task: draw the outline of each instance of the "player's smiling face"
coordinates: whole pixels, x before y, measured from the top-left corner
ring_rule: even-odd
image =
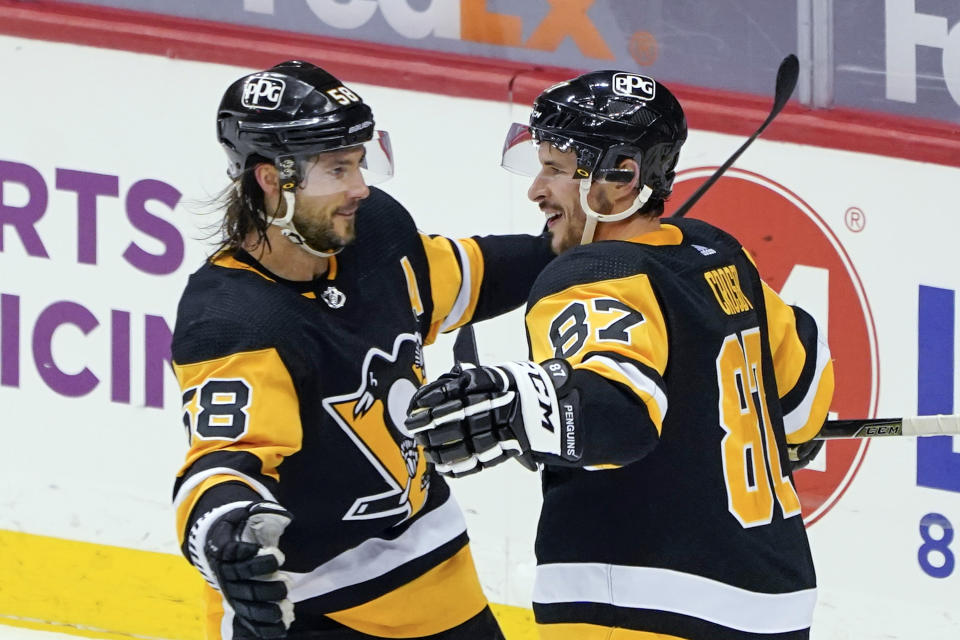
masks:
[[[362,146],[343,150],[321,153],[305,164],[303,181],[297,191],[293,223],[308,245],[316,250],[327,251],[339,249],[353,242],[356,236],[355,225],[356,214],[360,202],[370,194],[360,170],[364,152]]]
[[[538,205],[545,216],[547,226],[552,238],[551,246],[554,252],[561,253],[580,244],[586,220],[586,215],[580,203],[580,190],[581,179],[574,177],[578,166],[575,150],[561,151],[551,144],[543,143],[538,145],[538,156],[541,168],[528,191],[528,197]],[[612,203],[608,194],[603,186],[593,182],[588,197],[588,202],[594,210],[600,213],[611,213]]]
[[[547,226],[552,238],[551,246],[555,253],[561,253],[580,244],[587,217],[580,202],[580,178],[575,177],[577,169],[577,158],[574,150],[561,151],[551,144],[542,143],[538,145],[538,156],[541,168],[528,190],[528,197],[539,206],[545,216]],[[611,196],[610,183],[592,181],[587,198],[592,209],[599,214],[611,214],[614,204]]]
[[[574,178],[577,165],[576,153],[572,150],[562,152],[551,144],[543,143],[538,145],[538,155],[541,168],[528,191],[528,197],[539,206],[545,217],[552,239],[552,249],[559,254],[579,244],[586,220],[585,215],[579,201],[579,188],[580,180]]]

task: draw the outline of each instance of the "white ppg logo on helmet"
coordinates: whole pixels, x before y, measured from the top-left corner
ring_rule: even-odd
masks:
[[[283,80],[262,76],[252,76],[246,82],[243,88],[242,105],[248,108],[274,110],[279,107],[286,84]]]
[[[655,96],[655,83],[654,79],[646,76],[626,73],[616,73],[613,77],[613,89],[615,93],[619,95],[632,97],[644,100],[652,100]]]

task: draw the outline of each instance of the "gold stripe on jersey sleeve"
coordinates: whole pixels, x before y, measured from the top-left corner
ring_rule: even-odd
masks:
[[[594,357],[587,361],[576,365],[574,369],[591,371],[607,379],[621,383],[633,391],[636,396],[640,398],[646,407],[650,419],[659,434],[662,429],[663,413],[657,400],[653,395],[659,391],[659,387],[653,393],[648,389],[638,386],[637,382],[626,376],[622,371],[614,369],[607,364]],[[651,380],[651,386],[656,386]]]
[[[662,393],[652,380],[648,386],[643,384],[646,377],[638,368],[633,379],[617,366],[614,358],[593,357],[611,353],[620,355],[648,366],[662,376],[666,368],[668,356],[668,341],[665,321],[647,274],[577,285],[538,300],[527,313],[526,320],[533,359],[538,362],[562,356],[575,368],[589,370],[605,378],[625,385],[646,405],[651,420],[659,432],[663,421]],[[655,393],[661,396],[659,403]]]
[[[279,481],[278,467],[284,458],[298,451],[303,443],[298,400],[290,375],[276,350],[270,348],[255,351],[242,352],[219,358],[185,365],[174,363],[174,370],[182,392],[190,397],[184,406],[184,414],[190,425],[190,448],[178,477],[204,455],[217,451],[244,451],[254,455],[261,460],[261,473]],[[241,384],[250,391],[244,405],[217,404],[205,409],[200,399],[207,384],[223,386],[224,382]],[[232,416],[231,423],[237,431],[225,437],[216,436],[218,419],[228,414]],[[205,413],[207,423],[214,427],[213,432],[202,433]]]
[[[468,544],[452,557],[419,577],[378,598],[351,608],[327,614],[331,619],[363,633],[384,638],[416,638],[433,635],[452,628],[468,620],[479,613],[487,604],[478,579]]]
[[[540,640],[686,640],[678,636],[620,628],[614,628],[584,623],[559,623],[555,624],[537,624]]]
[[[797,334],[795,313],[767,284],[763,282],[763,291],[766,310],[768,332],[778,394],[781,399],[795,386],[802,372],[807,357],[816,357],[816,354],[807,354]]]
[[[829,408],[833,398],[835,383],[832,359],[826,365],[820,377],[810,412],[809,417],[803,427],[787,435],[787,443],[794,444],[805,442],[814,438],[822,427],[828,416]]]
[[[453,248],[448,239],[440,236],[432,237],[420,233],[421,241],[424,247],[429,269],[429,281],[431,297],[433,306],[429,332],[425,339],[425,344],[431,344],[435,339],[441,324],[455,304],[461,285],[461,276]]]
[[[416,276],[412,264],[407,256],[401,257],[401,266],[406,280],[411,306],[417,316],[423,315],[424,310],[423,305]]]
[[[230,439],[208,438],[196,432],[197,419],[203,409],[195,406],[187,409],[191,414],[191,445],[183,469],[187,468],[202,456],[216,450],[248,451],[261,459],[263,474],[279,480],[277,468],[283,458],[299,450],[302,439],[298,398],[289,374],[276,349],[269,348],[255,351],[238,353],[207,361],[185,365],[174,363],[174,369],[182,392],[195,388],[198,395],[205,385],[212,381],[239,380],[245,382],[250,389],[249,403],[242,411],[246,416],[244,433]],[[195,405],[196,394],[188,405]]]
[[[428,262],[430,278],[430,289],[433,306],[430,329],[423,343],[431,345],[440,331],[449,331],[470,321],[476,308],[483,276],[484,268],[482,252],[476,242],[472,239],[451,240],[441,236],[433,237],[420,234]],[[462,269],[458,259],[463,262]]]
[[[451,326],[443,328],[446,332],[467,323],[473,318],[479,298],[480,289],[484,278],[484,261],[482,252],[476,241],[471,238],[455,240],[462,247],[468,258],[471,274],[469,291],[465,292],[468,297],[466,306],[456,323]]]
[[[586,354],[593,352],[613,352],[641,362],[663,375],[667,365],[668,347],[666,326],[661,309],[652,289],[648,275],[638,274],[623,278],[587,283],[574,286],[538,300],[527,313],[526,320],[533,360],[539,362],[556,357],[563,357],[573,366],[578,365]],[[551,341],[551,328],[556,321],[565,334],[571,334],[572,338],[561,342],[560,346],[568,346],[568,353],[559,353],[557,348]],[[596,301],[614,300],[639,313],[642,318],[632,321],[627,312]],[[616,335],[600,338],[602,332],[618,333],[614,330],[618,323],[622,325],[621,332],[626,335],[626,340],[618,340]],[[577,304],[584,314],[585,322],[580,325],[571,310]],[[572,317],[570,321],[562,322],[568,316]]]

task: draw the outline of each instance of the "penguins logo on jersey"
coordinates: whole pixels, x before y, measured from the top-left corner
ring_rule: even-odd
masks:
[[[364,520],[402,515],[405,519],[418,512],[425,502],[428,490],[427,463],[404,425],[407,408],[414,392],[425,380],[420,336],[416,334],[397,335],[391,354],[376,348],[369,349],[364,359],[360,386],[355,393],[323,399],[323,406],[350,438],[385,481],[383,492],[358,497],[342,519],[347,520]]]

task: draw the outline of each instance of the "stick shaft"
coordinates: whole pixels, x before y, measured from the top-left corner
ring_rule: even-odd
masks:
[[[933,415],[913,417],[834,420],[827,421],[814,439],[820,440],[835,439],[857,439],[879,437],[906,436],[924,437],[929,436],[960,435],[960,415]],[[453,349],[456,362],[478,365],[479,361],[476,339],[472,325],[466,325],[458,330]]]
[[[927,416],[882,419],[859,419],[827,421],[815,439],[854,439],[876,437],[903,436],[917,436],[960,435],[960,415],[933,415]]]
[[[455,362],[475,365],[479,365],[478,349],[473,325],[469,324],[462,327],[458,330],[453,347],[453,354]]]
[[[673,217],[683,217],[699,200],[702,196],[724,173],[756,139],[782,110],[795,88],[798,77],[799,64],[795,55],[791,54],[782,61],[778,70],[774,101],[770,112],[765,120],[760,126],[687,200],[673,213]]]

